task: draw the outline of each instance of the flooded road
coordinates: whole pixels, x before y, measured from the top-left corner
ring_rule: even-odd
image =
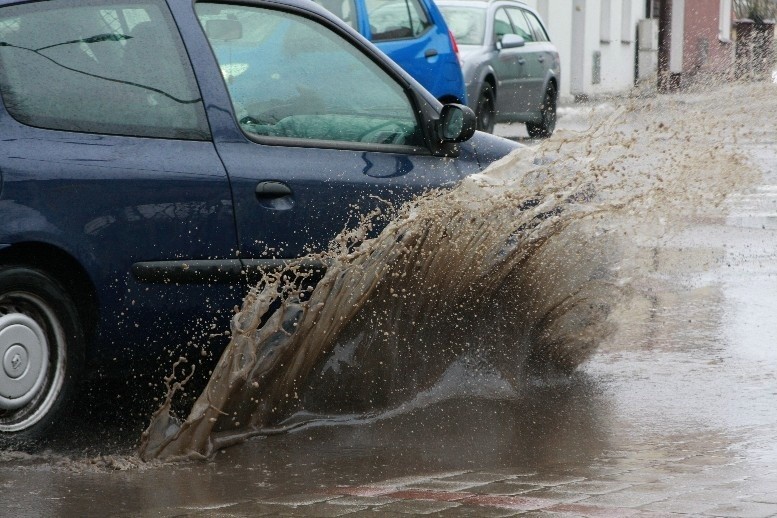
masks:
[[[450,362],[437,382],[387,410],[321,418],[288,433],[255,438],[195,463],[142,463],[135,454],[137,423],[110,423],[104,431],[98,416],[40,455],[0,451],[0,514],[8,516],[341,516],[435,514],[446,516],[681,516],[777,516],[777,319],[777,136],[777,86],[739,85],[709,91],[566,109],[558,123],[562,130],[541,148],[548,157],[584,132],[580,164],[587,149],[601,158],[585,170],[600,192],[617,193],[606,200],[632,199],[600,228],[621,230],[615,271],[627,297],[620,299],[606,318],[616,325],[598,341],[596,351],[571,375],[522,376],[518,383],[501,371],[465,358]],[[599,234],[580,233],[583,248],[600,250]],[[633,165],[614,176],[599,166]],[[625,144],[642,136],[656,139],[647,146]],[[649,195],[633,198],[622,192],[645,187]],[[590,121],[611,121],[597,134]],[[736,155],[726,163],[724,153]]]

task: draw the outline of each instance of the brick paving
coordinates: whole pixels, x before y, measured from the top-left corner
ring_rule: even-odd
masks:
[[[509,475],[509,469],[499,473],[475,471],[453,475],[442,473],[376,481],[363,485],[344,485],[324,488],[311,493],[242,503],[226,508],[204,510],[193,515],[222,516],[257,516],[266,515],[311,517],[346,516],[350,517],[426,515],[452,517],[462,516],[495,517],[521,516],[637,517],[641,518],[683,516],[759,518],[777,516],[777,471],[768,479],[750,480],[746,477],[734,482],[720,483],[716,476],[714,461],[711,468],[699,462],[695,472],[676,472],[674,460],[665,462],[649,462],[638,468],[627,471],[629,482],[615,482],[608,478],[588,478],[572,476],[551,478],[542,484],[536,476]],[[602,473],[612,473],[607,465],[602,465]],[[700,484],[707,484],[707,489],[699,489]],[[666,482],[654,482],[660,477]]]

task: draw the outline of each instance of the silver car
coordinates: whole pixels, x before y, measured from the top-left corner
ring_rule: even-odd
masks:
[[[437,4],[459,45],[461,62],[470,106],[477,114],[477,129],[491,133],[496,122],[525,122],[530,137],[537,138],[549,137],[555,129],[557,103],[560,79],[560,63],[557,49],[552,43],[538,14],[523,3],[515,0],[437,0]]]

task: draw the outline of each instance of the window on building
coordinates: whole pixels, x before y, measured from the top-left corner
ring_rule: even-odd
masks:
[[[621,34],[620,39],[622,43],[629,43],[634,40],[635,26],[632,21],[632,0],[622,0],[621,17]]]
[[[610,43],[612,38],[611,33],[611,0],[601,0],[600,21],[600,41],[603,43]]]

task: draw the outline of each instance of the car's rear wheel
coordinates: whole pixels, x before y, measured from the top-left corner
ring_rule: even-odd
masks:
[[[40,270],[19,266],[0,267],[0,443],[8,444],[14,442],[29,443],[43,438],[48,428],[62,416],[73,398],[83,359],[83,335],[72,300],[60,283]]]
[[[551,84],[547,87],[542,104],[540,108],[541,119],[539,123],[527,122],[526,126],[529,136],[533,138],[547,138],[551,136],[555,129],[557,117],[557,94],[555,86]]]
[[[476,129],[482,131],[489,133],[493,133],[496,118],[495,105],[495,97],[493,88],[490,84],[486,83],[481,90],[476,107]]]

